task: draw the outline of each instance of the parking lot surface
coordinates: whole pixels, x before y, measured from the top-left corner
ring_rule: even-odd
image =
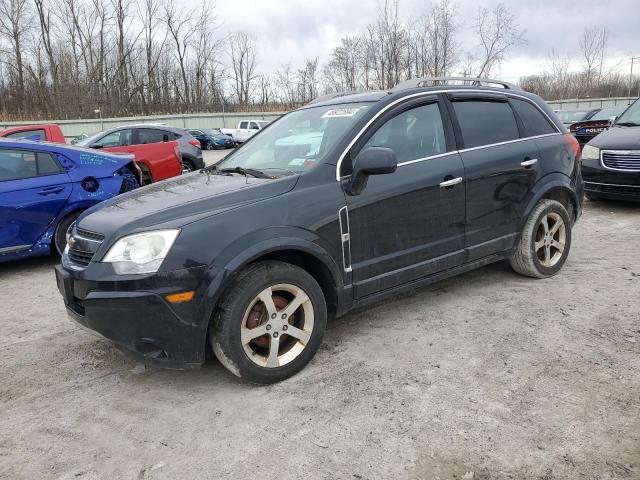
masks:
[[[330,322],[323,345],[311,364],[294,378],[272,386],[254,386],[234,377],[213,359],[200,370],[181,372],[149,368],[123,357],[112,345],[82,330],[68,320],[53,275],[54,257],[0,265],[0,323],[2,327],[0,367],[0,478],[131,479],[197,478],[460,479],[536,478],[640,479],[640,205],[608,202],[587,203],[584,216],[574,230],[574,243],[567,264],[558,276],[543,281],[520,277],[503,264],[489,266]]]

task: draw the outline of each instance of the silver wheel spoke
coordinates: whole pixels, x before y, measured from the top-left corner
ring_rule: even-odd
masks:
[[[259,293],[258,297],[264,304],[267,311],[268,316],[271,318],[273,314],[277,314],[277,310],[273,301],[272,295],[273,295],[272,289],[273,288],[269,287]]]
[[[562,222],[559,218],[555,223],[553,227],[551,228],[550,233],[551,235],[555,235],[555,233],[559,230],[562,225]]]
[[[543,248],[545,243],[544,240],[540,240],[542,241],[535,242],[534,246],[534,250],[537,252],[542,248]]]
[[[270,368],[277,367],[279,366],[278,354],[279,350],[279,337],[275,337],[271,336],[270,339],[269,354],[267,359],[266,366]]]
[[[547,233],[549,232],[548,217],[546,216],[542,219],[541,224],[544,228],[544,232]]]
[[[311,333],[291,325],[287,329],[286,334],[291,336],[297,339],[306,345],[310,339]]]
[[[245,345],[254,339],[262,336],[266,334],[267,332],[266,328],[266,324],[264,324],[252,329],[248,329],[244,328],[241,331],[241,340],[243,345]]]
[[[553,242],[552,240],[551,246],[555,248],[561,253],[563,253],[564,249],[564,244],[554,240]]]
[[[544,264],[545,266],[549,266],[551,259],[551,247],[549,246],[545,246],[545,257]]]
[[[305,292],[299,289],[294,299],[289,303],[283,313],[289,317],[304,303],[309,300],[309,299]]]

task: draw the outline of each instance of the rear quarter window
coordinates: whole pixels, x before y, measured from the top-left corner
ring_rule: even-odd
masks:
[[[518,139],[520,136],[515,116],[508,102],[504,101],[474,100],[453,101],[453,107],[462,133],[464,148],[469,148],[498,143]]]
[[[44,129],[34,129],[32,130],[24,130],[16,132],[11,133],[5,136],[7,138],[12,138],[19,139],[29,137],[34,137],[38,136],[40,140],[46,140],[46,134]]]
[[[557,133],[557,130],[538,108],[527,101],[518,99],[510,99],[513,107],[523,124],[525,129],[525,136],[533,136]]]

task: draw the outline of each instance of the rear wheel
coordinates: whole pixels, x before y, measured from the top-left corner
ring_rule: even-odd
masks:
[[[560,271],[568,256],[571,244],[571,219],[564,205],[555,200],[543,199],[533,210],[523,229],[517,249],[510,261],[512,268],[520,274],[536,278],[546,278],[554,275]]]
[[[269,261],[252,265],[243,270],[229,288],[214,316],[209,335],[214,354],[226,368],[239,377],[258,383],[275,383],[290,377],[302,369],[315,354],[321,343],[326,326],[326,305],[322,290],[313,277],[300,268],[283,262]]]
[[[81,212],[74,212],[61,220],[57,225],[54,237],[54,241],[57,252],[61,255],[64,251],[67,243],[66,238],[68,232],[70,228],[73,223],[77,219]]]
[[[196,170],[193,164],[190,160],[183,160],[182,163],[182,174],[187,174],[192,172]]]
[[[213,143],[209,142],[206,145],[206,150],[214,150],[214,146]]]

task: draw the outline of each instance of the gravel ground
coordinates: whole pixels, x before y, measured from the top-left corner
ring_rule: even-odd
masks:
[[[52,273],[54,257],[0,265],[0,322],[2,326],[0,370],[0,478],[125,479],[219,478],[434,479],[640,479],[640,205],[602,202],[587,204],[585,214],[576,227],[572,252],[563,271],[553,279],[535,280],[519,277],[503,264],[493,265],[331,322],[321,351],[305,370],[288,381],[272,386],[254,386],[235,378],[214,361],[197,371],[179,372],[149,368],[125,358],[108,343],[87,333],[68,321]]]

